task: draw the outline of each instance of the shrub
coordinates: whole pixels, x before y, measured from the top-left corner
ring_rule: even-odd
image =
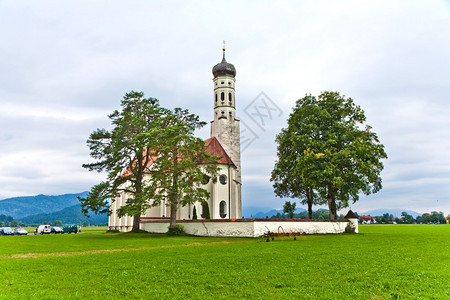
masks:
[[[201,216],[203,216],[201,217],[205,219],[209,219],[211,218],[210,215],[209,205],[207,201],[206,201],[202,204],[202,208],[203,212]]]
[[[176,224],[175,226],[169,226],[167,234],[170,236],[174,236],[181,235],[184,233],[184,226],[180,224]]]
[[[355,233],[355,229],[351,226],[350,222],[348,222],[346,227],[345,229],[345,233]]]
[[[197,213],[196,206],[194,206],[193,211],[193,219],[196,220],[198,219]]]

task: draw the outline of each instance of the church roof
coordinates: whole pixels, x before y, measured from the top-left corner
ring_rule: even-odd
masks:
[[[220,157],[217,162],[220,164],[224,164],[231,165],[236,168],[235,164],[233,162],[220,143],[216,137],[212,137],[204,141],[206,146],[206,152],[211,155]],[[147,151],[150,151],[148,158],[149,158],[146,164],[145,169],[145,173],[151,173],[151,167],[156,160],[158,159],[159,155],[153,151],[149,150],[145,150],[142,156],[146,157]],[[131,171],[129,167],[122,173],[122,176],[127,176],[131,175]],[[136,160],[134,160],[133,164],[136,165]]]
[[[358,218],[354,213],[352,210],[349,210],[345,217],[344,217],[345,219],[354,218]]]
[[[233,64],[228,63],[225,58],[225,46],[224,44],[223,53],[223,58],[221,62],[217,64],[213,67],[212,72],[214,76],[214,78],[218,76],[229,75],[235,77],[236,75],[236,70]]]
[[[236,168],[236,166],[231,159],[216,137],[212,137],[204,141],[206,142],[205,143],[206,147],[206,152],[210,154],[210,155],[222,157],[218,160],[219,165],[220,164],[226,164],[231,165]]]
[[[227,62],[225,58],[223,58],[221,62],[221,63],[215,65],[212,70],[214,77],[226,75],[230,75],[234,77],[236,76],[236,71],[234,65]]]

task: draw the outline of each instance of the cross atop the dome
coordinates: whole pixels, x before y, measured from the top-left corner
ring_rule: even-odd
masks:
[[[225,59],[225,40],[223,40],[223,59]]]

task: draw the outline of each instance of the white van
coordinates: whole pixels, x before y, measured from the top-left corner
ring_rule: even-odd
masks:
[[[35,235],[40,234],[50,234],[51,232],[51,226],[49,225],[40,225],[40,226],[36,228],[34,233]]]

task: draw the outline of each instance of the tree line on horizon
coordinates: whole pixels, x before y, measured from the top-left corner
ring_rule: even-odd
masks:
[[[442,211],[433,211],[430,213],[425,213],[415,218],[406,212],[402,212],[401,217],[394,217],[392,214],[386,213],[380,216],[372,216],[378,224],[394,224],[394,222],[398,224],[447,224],[447,220],[450,220],[450,215],[449,213],[446,219]],[[305,211],[296,214],[295,211],[296,203],[294,202],[286,201],[283,206],[283,211],[271,216],[270,219],[309,219],[309,212]],[[313,211],[313,215],[312,219],[323,220],[330,220],[329,211],[326,209],[320,208],[320,209]],[[345,215],[341,214],[336,218],[340,220],[344,219]],[[353,213],[363,222],[363,218],[356,212]]]
[[[430,213],[425,213],[415,218],[411,215],[405,212],[402,212],[401,217],[395,217],[392,214],[386,213],[380,216],[370,216],[375,219],[378,224],[393,224],[394,222],[398,224],[446,224],[448,219],[450,221],[450,214],[445,218],[443,211],[433,211]],[[283,212],[281,213],[279,212],[267,218],[276,219],[286,219],[290,218],[301,219],[309,219],[309,212],[305,211],[299,213],[295,213],[296,203],[294,202],[286,201],[283,207]],[[325,220],[330,219],[328,210],[321,208],[312,212],[312,219],[323,219]],[[361,222],[364,221],[357,212],[354,212]],[[337,216],[337,219],[344,219],[345,215],[341,214]]]
[[[53,220],[49,219],[45,221],[41,222],[32,221],[30,222],[24,222],[21,220],[17,220],[11,216],[3,215],[5,214],[0,214],[0,227],[36,227],[43,224],[46,225],[59,226],[68,225],[63,222],[64,221],[58,220]],[[97,224],[99,223],[94,223],[86,221],[84,221],[77,225],[88,226],[100,226],[107,225],[107,223]],[[71,224],[73,223],[72,221]]]
[[[386,213],[381,216],[374,216],[377,223],[387,224],[391,224],[394,222],[398,224],[446,224],[448,219],[450,221],[450,213],[446,219],[442,211],[436,212],[438,211],[433,211],[430,213],[425,213],[415,218],[407,213],[403,211],[400,218],[392,216],[392,214]]]

